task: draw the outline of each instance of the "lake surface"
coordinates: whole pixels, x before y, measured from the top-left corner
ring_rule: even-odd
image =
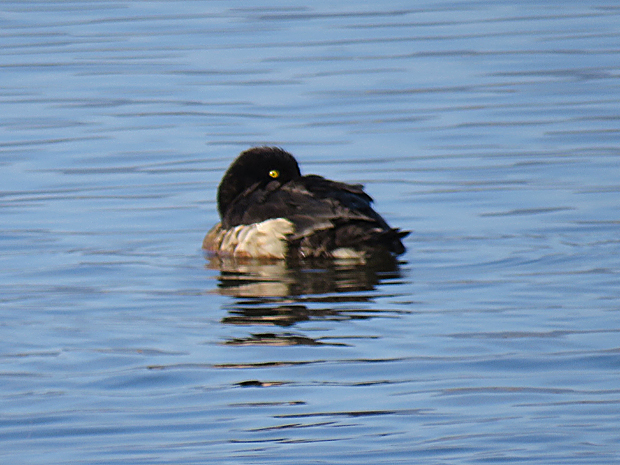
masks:
[[[620,11],[615,2],[311,2],[124,2],[3,2],[0,8],[0,463],[22,464],[265,463],[273,464],[450,463],[616,464],[620,459]],[[276,144],[297,155],[303,172],[363,184],[391,225],[412,231],[400,263],[374,268],[341,265],[289,268],[281,264],[242,264],[209,260],[200,249],[203,234],[216,222],[215,193],[224,170],[240,151],[257,144]]]

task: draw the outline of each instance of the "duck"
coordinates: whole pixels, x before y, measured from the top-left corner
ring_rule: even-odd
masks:
[[[378,254],[385,254],[395,257],[406,252],[402,240],[410,232],[391,227],[372,207],[373,200],[364,190],[362,185],[333,181],[318,175],[302,175],[297,161],[294,156],[279,147],[261,146],[243,151],[232,163],[225,173],[218,187],[217,204],[220,220],[205,236],[202,247],[208,254],[224,257],[236,257],[264,259],[365,259]]]

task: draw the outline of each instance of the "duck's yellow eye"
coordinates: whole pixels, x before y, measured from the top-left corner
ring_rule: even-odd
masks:
[[[280,173],[278,170],[272,170],[270,171],[269,172],[269,176],[275,179],[279,177]]]

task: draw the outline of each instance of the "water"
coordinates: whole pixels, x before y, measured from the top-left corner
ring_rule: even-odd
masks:
[[[616,463],[620,460],[619,227],[620,156],[619,9],[613,2],[423,2],[285,4],[280,2],[4,2],[0,7],[1,118],[0,123],[0,462],[29,464],[190,463]],[[215,192],[223,171],[239,151],[258,144],[279,144],[296,155],[304,172],[365,185],[389,223],[413,232],[406,240],[408,251],[397,266],[304,268],[211,262],[200,251],[201,238],[216,220]]]

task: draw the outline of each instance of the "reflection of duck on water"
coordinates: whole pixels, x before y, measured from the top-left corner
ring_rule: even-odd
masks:
[[[262,260],[212,256],[209,261],[209,268],[220,270],[218,293],[243,298],[266,298],[272,300],[276,298],[284,298],[288,301],[300,302],[305,301],[329,301],[334,302],[367,300],[371,297],[365,297],[358,294],[344,295],[329,295],[373,290],[380,281],[400,277],[398,262],[392,257],[365,264],[349,260],[317,260],[292,263],[282,260]]]
[[[213,255],[279,259],[334,258],[351,258],[365,260],[378,254],[400,255],[406,250],[401,241],[408,233],[390,227],[385,221],[371,206],[372,200],[363,190],[362,186],[332,181],[316,175],[302,176],[295,158],[284,150],[272,147],[258,147],[242,152],[227,170],[219,186],[217,200],[221,221],[206,235],[202,247]]]
[[[236,302],[228,310],[228,315],[221,320],[226,324],[244,326],[292,327],[302,321],[339,321],[371,318],[381,314],[381,310],[365,310],[357,305],[351,307],[342,304],[369,302],[380,295],[373,291],[383,281],[393,281],[402,278],[396,260],[376,262],[371,266],[348,261],[322,260],[293,266],[282,260],[263,260],[211,257],[208,267],[220,270],[218,290],[220,294],[236,297]],[[230,340],[228,344],[243,345],[342,345],[342,343],[325,341],[298,334],[265,332]]]

